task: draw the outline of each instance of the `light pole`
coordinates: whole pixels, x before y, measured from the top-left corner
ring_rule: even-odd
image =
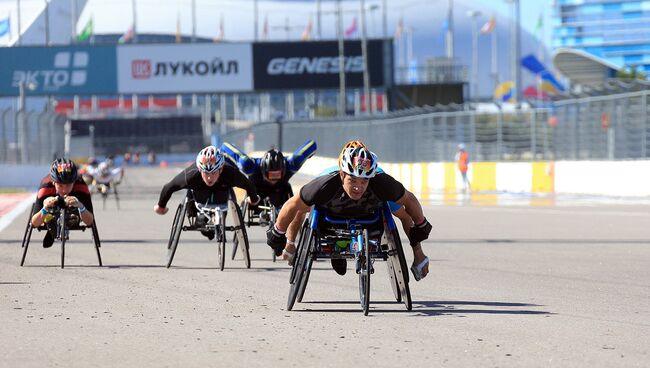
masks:
[[[22,79],[18,84],[19,99],[18,102],[18,128],[20,152],[20,164],[27,164],[28,162],[27,148],[28,144],[27,139],[27,135],[26,104],[26,89],[31,91],[35,90],[37,86],[32,83],[26,83]]]
[[[345,81],[345,66],[343,32],[343,28],[342,9],[341,0],[337,0],[337,28],[338,48],[339,56],[338,54],[339,66],[339,88],[338,111],[338,115],[341,116],[345,115],[346,111],[346,104]]]
[[[478,27],[477,23],[478,21],[477,17],[481,16],[481,12],[476,10],[467,10],[467,16],[472,18],[472,88],[472,99],[478,99],[478,89],[479,85],[478,78]]]
[[[380,9],[380,6],[376,4],[372,4],[368,9],[369,13],[370,12],[372,19],[372,33],[373,37],[377,37],[376,25],[375,12]]]

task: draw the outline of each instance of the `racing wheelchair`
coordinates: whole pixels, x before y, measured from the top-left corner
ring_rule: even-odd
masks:
[[[108,183],[98,183],[94,180],[91,187],[95,189],[96,193],[100,194],[102,198],[103,208],[105,211],[107,199],[110,193],[112,192],[115,198],[116,204],[118,211],[120,208],[119,195],[117,189],[117,185],[120,183],[115,181],[111,181]]]
[[[313,263],[317,259],[345,258],[354,260],[356,272],[359,276],[359,288],[360,302],[364,315],[368,315],[370,302],[370,277],[374,272],[374,264],[377,259],[386,261],[390,282],[396,302],[404,304],[407,310],[412,310],[408,270],[399,234],[388,205],[386,204],[372,216],[362,219],[352,219],[338,218],[331,216],[322,209],[314,208],[304,221],[299,234],[295,262],[290,275],[290,287],[286,309],[291,311],[296,301],[301,302],[308,282]]]
[[[244,223],[246,227],[259,226],[266,228],[272,228],[275,224],[279,209],[274,206],[269,198],[265,197],[259,205],[254,208],[246,201],[242,201],[241,207],[244,215]],[[234,244],[231,258],[234,260],[238,246],[238,241],[236,237],[233,240]],[[271,250],[273,262],[276,262],[276,256],[274,251]]]
[[[218,245],[219,267],[223,271],[225,264],[225,259],[227,231],[233,231],[238,242],[242,244],[241,251],[245,262],[246,268],[250,268],[249,242],[241,210],[237,204],[234,192],[231,190],[226,204],[202,204],[194,200],[194,194],[192,190],[188,189],[186,195],[180,204],[179,204],[175,213],[168,245],[167,268],[171,266],[179,242],[181,231],[209,231],[214,232],[214,238]],[[226,225],[226,220],[228,211],[234,214],[232,221],[234,225]],[[195,206],[196,210],[196,215],[191,215],[188,211],[188,206]],[[188,225],[184,225],[186,217]]]
[[[87,229],[91,229],[93,240],[97,255],[99,266],[103,266],[100,252],[101,245],[95,220],[91,226],[81,225],[81,220],[76,210],[72,210],[66,207],[64,198],[59,196],[57,199],[57,206],[45,216],[50,217],[46,223],[36,228],[39,231],[51,231],[55,241],[60,241],[61,245],[61,268],[64,268],[65,262],[65,245],[69,238],[70,231],[84,231]],[[32,206],[28,216],[28,220],[21,246],[23,250],[20,266],[24,265],[25,260],[31,237],[34,228],[31,223],[31,218],[35,210],[36,202]]]

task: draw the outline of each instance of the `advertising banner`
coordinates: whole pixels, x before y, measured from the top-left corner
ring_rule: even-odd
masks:
[[[339,53],[337,41],[315,41],[313,42],[262,42],[253,44],[254,66],[254,86],[256,90],[291,89],[328,89],[339,88]],[[363,88],[363,61],[360,40],[344,41],[344,67],[346,78],[346,88]],[[384,40],[368,40],[368,67],[371,87],[378,87],[383,86],[388,82],[385,73],[385,58],[392,58],[392,52],[384,52]]]
[[[72,46],[74,47],[7,47],[0,48],[0,95],[18,95],[20,82],[24,83],[26,95],[112,94],[117,91],[116,79],[115,48],[110,46],[106,47],[97,46],[93,47]]]
[[[253,87],[252,64],[252,44],[173,44],[171,45],[126,45],[117,47],[117,63],[118,89],[119,93],[179,93],[238,92],[251,91]]]

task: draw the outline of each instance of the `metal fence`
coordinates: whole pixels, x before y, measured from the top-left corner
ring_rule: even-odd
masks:
[[[257,124],[245,129],[226,131],[220,139],[245,147],[252,147],[256,150],[265,150],[272,146],[280,147],[287,152],[295,149],[307,139],[316,139],[319,147],[318,154],[326,156],[336,156],[345,142],[351,139],[362,139],[386,162],[423,162],[448,161],[453,159],[459,143],[465,143],[474,161],[583,160],[620,160],[648,158],[647,143],[650,137],[650,124],[648,116],[648,97],[650,91],[611,96],[594,97],[556,102],[550,107],[506,111],[495,108],[487,113],[474,110],[406,114],[401,117],[395,114],[382,117],[370,117],[345,120],[293,121]]]
[[[342,119],[289,121],[256,124],[244,129],[230,129],[228,123],[218,127],[211,126],[208,112],[201,117],[200,131],[190,131],[188,126],[168,136],[156,125],[147,133],[126,137],[94,137],[85,147],[77,136],[73,146],[84,148],[84,156],[94,152],[101,154],[102,147],[113,147],[123,149],[178,153],[196,151],[200,145],[209,142],[211,133],[220,131],[220,140],[234,143],[249,152],[253,150],[265,150],[272,146],[280,147],[285,151],[293,151],[309,138],[318,141],[318,155],[335,157],[345,142],[351,139],[360,139],[366,142],[384,162],[424,162],[449,161],[453,159],[459,143],[465,143],[474,161],[586,160],[621,160],[649,158],[650,123],[648,104],[650,90],[630,93],[559,101],[542,108],[502,109],[493,104],[492,110],[486,110],[487,105],[460,105],[443,107],[449,111],[420,109],[380,115]],[[50,111],[19,112],[9,109],[0,111],[0,163],[18,163],[45,164],[64,152],[66,117]]]
[[[0,163],[17,164],[46,164],[51,162],[54,156],[62,154],[64,150],[64,128],[66,117],[50,111],[28,111],[9,109],[0,110]]]

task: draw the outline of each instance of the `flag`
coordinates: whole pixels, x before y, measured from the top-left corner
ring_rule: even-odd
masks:
[[[268,38],[268,16],[265,16],[264,22],[263,25],[261,40],[267,40]]]
[[[487,34],[491,33],[494,29],[496,25],[495,17],[493,16],[481,27],[480,32],[482,34]]]
[[[514,83],[511,81],[507,81],[501,83],[495,88],[494,95],[495,100],[501,102],[510,102],[513,98],[513,92]]]
[[[91,17],[86,24],[82,30],[81,33],[78,34],[77,39],[78,42],[82,42],[90,40],[90,39],[93,35],[93,18]]]
[[[124,34],[118,39],[118,43],[122,44],[127,42],[133,39],[135,34],[134,25],[132,24]]]
[[[213,42],[220,42],[224,40],[224,22],[223,13],[220,18],[219,34],[213,39]]]
[[[396,27],[395,34],[395,38],[398,39],[400,38],[403,32],[404,27],[403,24],[403,19],[401,16]]]
[[[565,87],[558,81],[555,78],[548,70],[533,54],[530,54],[521,59],[521,65],[532,73],[540,77],[542,81],[542,87],[546,81],[547,91],[550,91],[550,88],[561,92],[565,91]]]
[[[351,37],[357,30],[357,21],[356,17],[354,17],[351,24],[350,25],[346,30],[345,28],[345,37]]]
[[[181,26],[180,13],[178,13],[177,18],[176,29],[175,42],[177,43],[181,43],[182,39],[181,32]]]
[[[310,40],[311,36],[312,28],[312,19],[310,18],[302,34],[301,39],[304,41],[306,41]]]
[[[0,37],[5,36],[3,35],[9,34],[11,33],[10,20],[10,16],[8,16],[4,19],[1,19],[0,22]]]

